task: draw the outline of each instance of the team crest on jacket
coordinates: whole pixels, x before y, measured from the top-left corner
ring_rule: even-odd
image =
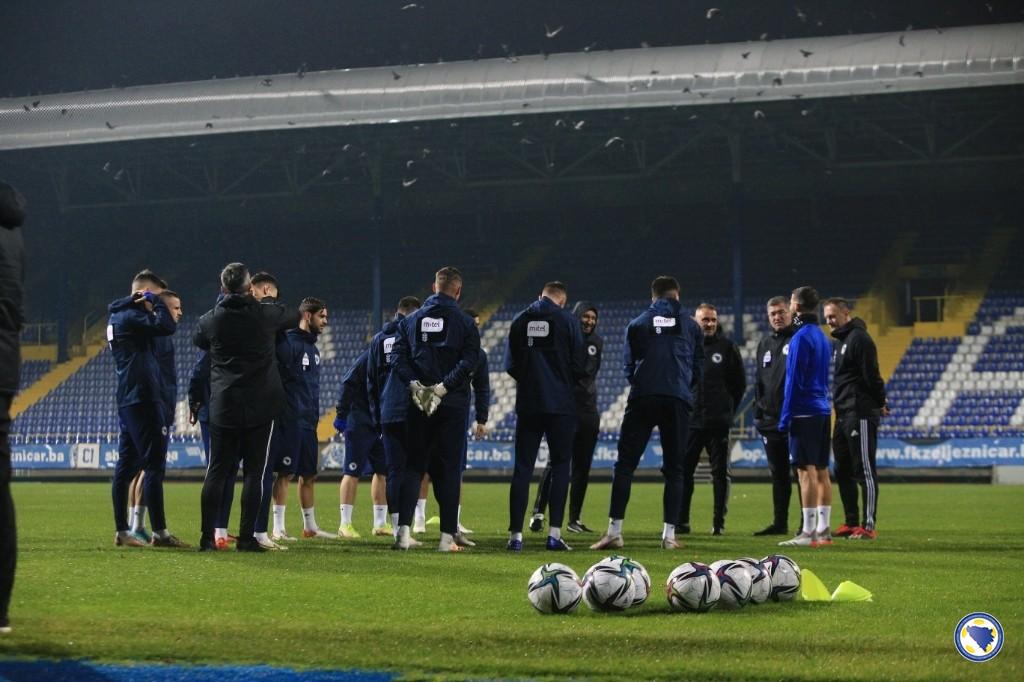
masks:
[[[763,367],[769,366],[772,360],[772,354],[771,350],[767,350],[763,356],[762,363]]]
[[[718,354],[717,352],[712,354],[711,358],[712,362],[716,364],[720,364],[723,360],[723,356],[719,353]]]
[[[840,354],[845,354],[845,352],[847,349],[847,345],[845,342],[840,349]]]
[[[784,345],[782,351],[783,355],[788,355],[789,345],[788,343]]]
[[[597,352],[597,347],[594,345],[589,345],[587,349],[588,354],[591,356],[596,356]]]

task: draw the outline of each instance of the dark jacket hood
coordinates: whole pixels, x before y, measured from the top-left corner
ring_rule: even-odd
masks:
[[[848,323],[832,331],[831,336],[841,340],[846,338],[854,329],[858,329],[866,331],[867,328],[865,323],[861,318],[853,317]]]
[[[584,300],[580,300],[575,305],[572,311],[573,315],[579,319],[582,317],[585,312],[589,311],[593,311],[595,315],[599,318],[600,316],[598,308],[592,302]]]
[[[108,306],[108,313],[112,314],[132,307],[135,305],[133,301],[133,296],[129,295],[112,301]]]

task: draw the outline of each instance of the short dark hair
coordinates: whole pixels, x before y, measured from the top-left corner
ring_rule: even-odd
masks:
[[[131,284],[134,289],[135,284],[149,283],[164,290],[167,286],[166,281],[159,277],[151,270],[146,268],[134,275]]]
[[[463,280],[461,272],[453,266],[446,266],[435,272],[435,283],[440,291],[447,293],[452,290],[457,288],[462,285]]]
[[[251,277],[251,282],[253,285],[268,284],[278,287],[278,280],[266,271],[260,271]]]
[[[468,308],[463,311],[465,314],[471,318],[474,318],[479,317],[479,313],[475,310],[471,308]]]
[[[786,297],[779,295],[781,296],[775,296],[769,299],[766,304],[766,309],[777,305],[784,305],[788,307],[789,301]]]
[[[546,293],[549,292],[555,292],[560,293],[563,295],[567,295],[567,289],[565,284],[556,280],[545,283],[542,291]]]
[[[805,285],[794,289],[791,296],[796,299],[797,307],[800,312],[814,312],[817,308],[820,298],[819,294],[813,287]]]
[[[174,298],[181,299],[180,295],[176,292],[172,290],[168,289],[164,289],[160,294],[161,297],[168,298]]]
[[[671,291],[680,292],[680,286],[678,282],[674,277],[662,275],[655,278],[651,284],[651,294],[656,298],[661,298]]]
[[[717,314],[718,312],[716,306],[710,303],[706,302],[701,302],[696,309],[698,311],[703,309],[707,309],[713,311]]]
[[[844,310],[851,310],[850,302],[846,299],[842,297],[831,297],[823,301],[822,305],[825,306],[832,305]]]
[[[22,194],[15,188],[4,181],[0,181],[0,226],[11,229],[19,227],[24,223],[26,216],[25,200]]]
[[[403,315],[407,315],[420,308],[421,302],[417,297],[411,296],[405,296],[400,299],[397,305],[397,312]]]
[[[221,284],[228,293],[237,294],[245,293],[251,283],[250,276],[247,268],[243,263],[234,262],[226,265],[223,269],[220,275]]]
[[[327,307],[325,302],[315,297],[306,297],[301,302],[299,308],[300,313],[318,313]]]

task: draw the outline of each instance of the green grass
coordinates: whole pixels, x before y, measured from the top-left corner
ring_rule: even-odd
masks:
[[[898,679],[1024,679],[1024,599],[1021,588],[1024,542],[1024,488],[975,485],[890,485],[882,487],[880,539],[875,542],[838,541],[833,548],[788,552],[801,566],[813,569],[830,589],[847,578],[874,591],[874,603],[838,604],[783,603],[701,615],[669,614],[661,585],[678,563],[773,553],[774,541],[750,536],[767,521],[771,495],[767,484],[734,485],[727,537],[710,538],[710,486],[700,486],[694,498],[695,531],[680,552],[659,549],[660,484],[636,484],[626,524],[627,553],[648,566],[655,588],[648,603],[621,614],[595,614],[583,607],[574,615],[550,617],[535,613],[524,596],[528,576],[542,562],[562,559],[581,574],[604,554],[585,549],[592,536],[567,538],[579,551],[560,556],[543,552],[541,538],[527,532],[527,551],[512,557],[504,551],[508,486],[484,483],[466,484],[463,515],[480,546],[460,556],[434,553],[435,525],[423,550],[397,554],[382,537],[351,541],[299,541],[288,552],[259,555],[114,548],[108,484],[14,483],[20,535],[20,559],[11,616],[16,632],[0,639],[0,654],[142,662],[244,663],[333,668],[391,669],[412,677],[702,679]],[[962,660],[952,645],[952,631],[961,616],[976,609],[991,612],[1004,626],[1006,643],[998,657],[983,665]],[[167,484],[167,507],[172,530],[192,543],[198,538],[199,484]],[[319,487],[319,520],[326,529],[337,526],[337,485],[324,483]],[[583,518],[602,528],[609,485],[592,485]],[[357,528],[369,531],[369,486],[363,485],[357,510]],[[301,528],[295,502],[289,508],[290,531]]]

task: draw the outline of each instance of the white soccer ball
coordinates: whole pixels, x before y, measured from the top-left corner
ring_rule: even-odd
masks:
[[[631,558],[617,555],[614,555],[608,558],[621,560],[622,567],[632,573],[635,585],[634,592],[633,607],[645,602],[650,593],[651,585],[651,580],[648,572],[644,566]]]
[[[743,608],[749,602],[751,597],[752,581],[750,573],[744,563],[732,560],[720,560],[711,564],[710,569],[715,573],[719,580],[721,589],[720,606],[727,609],[736,609]]]
[[[799,566],[787,556],[779,554],[774,554],[764,557],[761,562],[771,576],[771,599],[775,601],[784,601],[793,600],[799,592],[801,581],[801,572]]]
[[[716,575],[707,565],[697,562],[688,562],[676,567],[670,574],[666,582],[667,596],[670,607],[673,611],[704,612],[711,610],[718,604],[721,593],[720,583]]]
[[[623,557],[608,557],[593,565],[586,573],[583,580],[583,601],[594,611],[621,611],[633,605],[636,592],[636,583],[632,569],[623,565]]]
[[[759,560],[747,557],[743,557],[736,560],[744,565],[747,569],[751,576],[751,582],[752,586],[750,602],[754,604],[761,604],[767,601],[771,594],[771,577],[767,570]]]
[[[578,606],[582,597],[582,588],[578,576],[572,568],[560,563],[548,563],[539,567],[532,575],[528,584],[528,597],[535,610],[545,614],[563,614],[573,612]]]

